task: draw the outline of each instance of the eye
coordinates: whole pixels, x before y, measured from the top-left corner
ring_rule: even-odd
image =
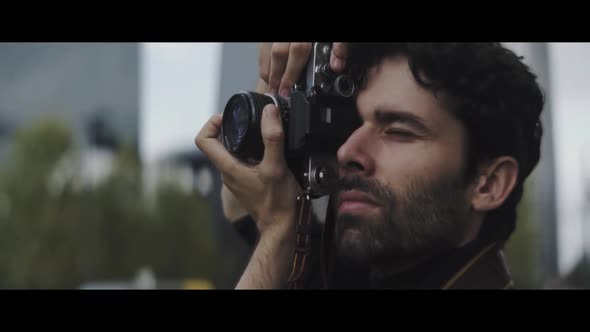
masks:
[[[404,138],[412,138],[416,136],[412,133],[406,130],[395,128],[390,128],[385,131],[385,134],[389,136],[394,136]]]

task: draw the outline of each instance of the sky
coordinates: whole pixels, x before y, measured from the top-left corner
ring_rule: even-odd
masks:
[[[584,190],[583,181],[587,181],[590,186],[590,141],[590,80],[590,43],[552,43],[550,47],[552,104],[553,110],[557,182],[556,183],[559,226],[558,230],[560,269],[564,271],[569,270],[580,257],[584,246],[589,250],[590,239],[583,227],[590,222],[588,215],[584,216]],[[586,165],[582,164],[585,159]]]
[[[218,97],[221,50],[221,43],[146,43],[141,45],[141,64],[140,79],[141,83],[140,104],[140,148],[143,161],[149,163],[156,161],[170,153],[189,151],[196,148],[194,144],[194,138],[207,119],[214,113]]]

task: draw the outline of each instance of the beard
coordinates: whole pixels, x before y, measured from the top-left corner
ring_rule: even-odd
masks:
[[[378,206],[377,213],[369,215],[361,215],[346,213],[339,214],[335,210],[334,257],[334,267],[358,282],[360,278],[365,280],[370,272],[374,272],[375,268],[409,261],[417,257],[427,257],[458,245],[464,236],[467,220],[468,206],[465,196],[465,186],[460,177],[445,177],[429,183],[423,180],[412,182],[404,188],[403,192],[396,193],[391,188],[376,181],[357,177],[341,178],[339,192],[353,189],[369,195]],[[336,195],[338,202],[340,195]]]

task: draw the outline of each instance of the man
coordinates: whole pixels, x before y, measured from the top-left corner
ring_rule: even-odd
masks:
[[[356,99],[361,124],[338,150],[340,189],[333,196],[332,210],[334,230],[324,236],[328,240],[321,267],[314,263],[308,286],[319,287],[320,268],[327,268],[326,286],[334,288],[507,288],[513,286],[500,250],[516,226],[516,207],[522,195],[523,183],[539,160],[541,129],[539,118],[545,100],[534,76],[515,54],[496,43],[448,44],[384,44],[337,45],[330,65],[337,70],[349,65],[363,83]],[[275,107],[269,106],[264,109],[261,128],[265,149],[263,160],[257,165],[246,165],[231,156],[217,139],[221,121],[220,116],[213,116],[197,136],[196,145],[218,166],[228,190],[224,194],[226,199],[235,197],[255,222],[259,236],[254,253],[236,288],[279,288],[285,286],[292,266],[295,243],[296,198],[302,190],[287,169],[283,153],[284,132]],[[283,94],[309,53],[309,47],[282,44],[261,47],[261,75],[273,93]]]

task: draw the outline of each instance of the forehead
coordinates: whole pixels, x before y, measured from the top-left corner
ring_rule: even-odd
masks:
[[[373,119],[375,111],[401,111],[411,113],[420,117],[433,129],[442,125],[447,121],[456,121],[452,115],[444,109],[440,102],[431,91],[427,90],[416,82],[410,70],[407,58],[402,56],[397,56],[384,59],[376,66],[370,69],[367,76],[367,86],[358,93],[357,104],[361,116],[365,121]]]

